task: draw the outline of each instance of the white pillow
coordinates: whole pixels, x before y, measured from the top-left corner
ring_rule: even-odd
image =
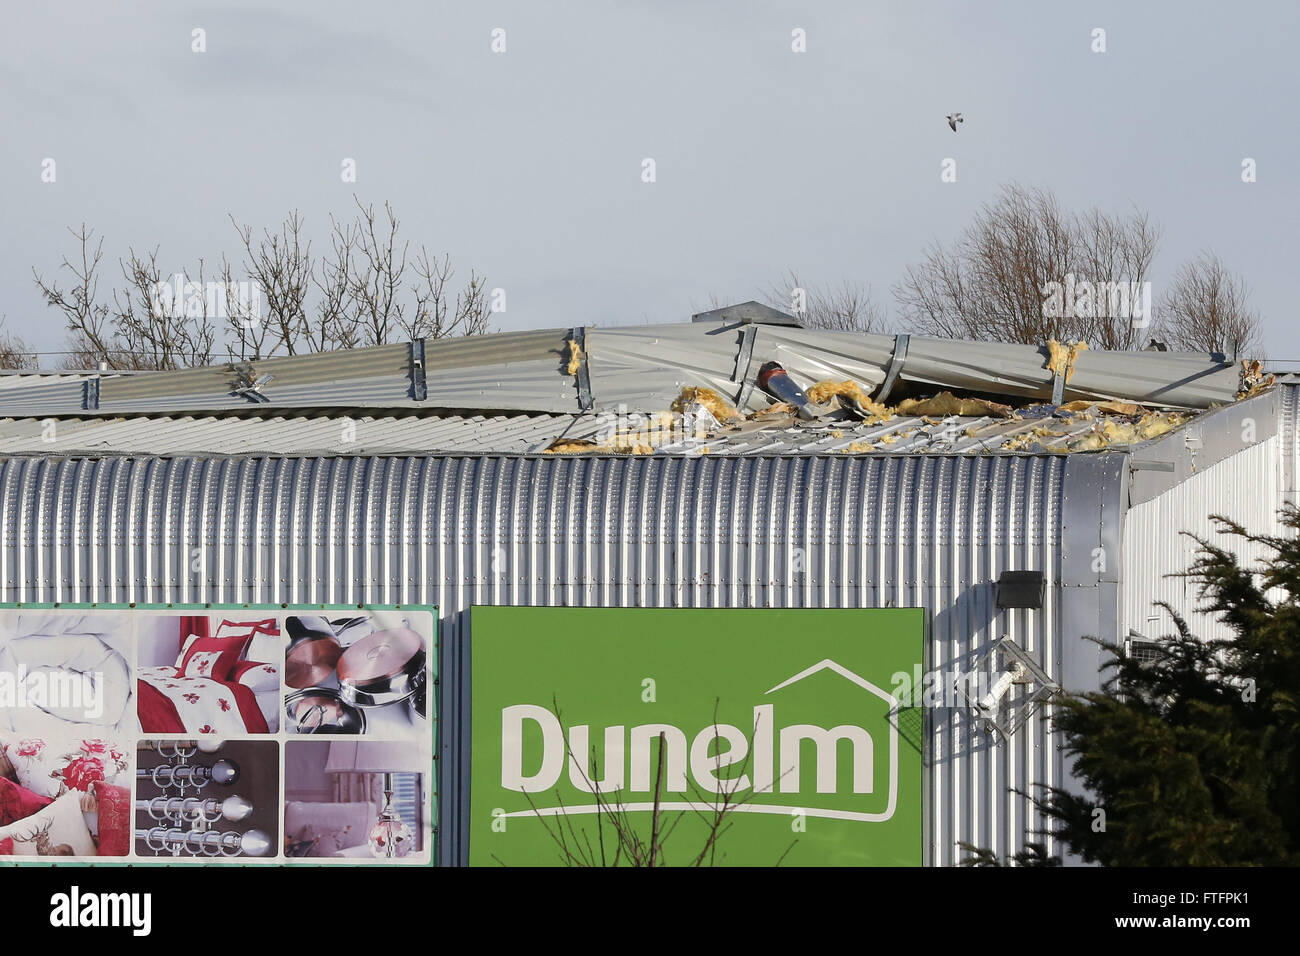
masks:
[[[95,845],[80,808],[82,794],[77,791],[69,791],[36,813],[0,829],[0,840],[13,839],[15,856],[62,856],[95,857],[97,853]]]
[[[282,638],[276,635],[268,635],[257,631],[253,636],[245,655],[245,660],[268,662],[277,662],[282,660],[284,655]]]
[[[336,802],[332,803],[286,801],[285,806],[285,832],[294,840],[319,840],[309,856],[329,856],[340,850],[367,844],[369,831],[379,816],[374,804],[369,802],[347,803]]]
[[[251,636],[251,640],[243,656],[243,660],[273,662],[281,660],[283,656],[283,645],[279,635],[269,635],[242,622],[223,621],[212,635],[218,638]]]
[[[192,634],[187,637],[183,643],[179,654],[174,665],[178,673],[182,667],[186,654],[193,643],[198,639],[198,635]]]
[[[268,663],[249,662],[253,664],[238,677],[238,683],[248,687],[256,693],[278,690],[280,685],[279,678],[279,670],[276,665]]]

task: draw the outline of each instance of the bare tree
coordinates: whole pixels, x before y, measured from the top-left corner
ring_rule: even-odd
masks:
[[[693,867],[714,867],[719,861],[719,840],[732,827],[733,817],[753,796],[740,794],[740,782],[748,773],[754,755],[749,752],[728,777],[724,774],[720,755],[714,755],[714,775],[720,785],[715,792],[705,793],[694,781],[689,784],[688,799],[675,801],[689,804],[690,812],[674,809],[671,819],[664,818],[663,809],[666,735],[658,734],[657,760],[650,817],[644,826],[648,833],[642,833],[620,793],[601,791],[600,770],[595,748],[580,757],[572,751],[570,735],[561,718],[561,736],[565,743],[565,761],[580,772],[583,788],[593,796],[595,809],[595,845],[588,830],[575,825],[558,787],[554,793],[555,806],[543,812],[526,789],[523,793],[536,819],[554,845],[563,864],[572,867],[628,866],[653,868],[670,865],[665,843],[683,820],[694,818],[703,824],[703,839],[677,859],[674,865]],[[796,837],[772,863],[778,867],[798,842]],[[719,701],[715,700],[713,726],[717,732]],[[552,707],[558,718],[561,713],[557,699],[552,697]],[[605,828],[610,829],[611,843],[605,844]],[[506,866],[506,861],[494,856],[498,863]]]
[[[769,306],[798,316],[806,327],[846,332],[879,333],[886,330],[888,324],[885,314],[876,302],[870,285],[847,280],[842,281],[838,286],[811,287],[803,282],[795,269],[788,271],[786,285],[773,284],[760,293]]]
[[[185,281],[186,272],[176,283],[169,283],[158,264],[156,248],[145,257],[130,249],[127,258],[120,263],[125,285],[113,291],[113,311],[117,345],[115,368],[172,369],[211,364],[216,338],[215,313],[217,305],[207,293],[205,263],[200,259],[193,281]]]
[[[1227,269],[1218,255],[1207,251],[1179,268],[1161,301],[1155,333],[1167,346],[1176,350],[1217,352],[1234,359],[1240,358],[1260,344],[1259,316],[1248,306],[1249,289],[1244,280]]]
[[[1136,210],[1129,216],[1112,215],[1095,208],[1081,214],[1066,213],[1051,192],[1008,184],[996,201],[983,205],[973,221],[951,247],[932,242],[920,263],[909,267],[893,291],[910,327],[919,333],[945,337],[1030,343],[1083,339],[1102,349],[1130,349],[1144,346],[1150,319],[1143,295],[1161,233],[1145,213]]]
[[[103,258],[103,242],[83,223],[79,229],[69,229],[79,245],[75,258],[64,258],[60,267],[71,273],[72,283],[63,289],[56,280],[47,282],[36,270],[32,271],[46,304],[62,311],[70,337],[68,351],[73,360],[69,365],[92,368],[102,361],[116,369],[172,369],[211,363],[216,333],[207,299],[202,293],[186,295],[186,283],[179,283],[175,297],[157,262],[157,250],[142,256],[132,249],[118,262],[123,284],[112,289],[106,302],[99,299],[100,266]],[[203,284],[204,265],[200,259],[198,270],[200,290]]]
[[[5,316],[0,316],[0,369],[9,370],[36,370],[39,366],[38,357],[21,337],[15,336],[3,331]]]
[[[69,345],[75,363],[83,367],[92,368],[107,354],[112,333],[109,305],[98,301],[99,267],[103,253],[103,239],[95,240],[94,231],[83,222],[78,230],[69,227],[69,231],[78,242],[78,255],[74,258],[63,257],[60,268],[72,274],[71,285],[62,289],[56,279],[48,282],[33,268],[33,276],[47,305],[61,311],[72,338]]]
[[[307,303],[313,272],[310,244],[303,236],[303,219],[295,209],[289,213],[276,231],[265,229],[256,241],[252,226],[241,225],[231,216],[243,250],[242,268],[258,294],[256,305],[246,304],[228,312],[227,330],[228,334],[227,353],[232,360],[251,360],[275,354],[296,354],[301,346],[320,342],[322,349],[332,344],[328,338],[313,336],[307,324]],[[223,260],[222,279],[229,300],[230,292],[238,287],[228,262]]]
[[[32,270],[46,304],[61,311],[69,334],[70,366],[95,367],[101,360],[113,369],[164,369],[212,364],[222,350],[229,362],[376,345],[407,339],[485,333],[491,312],[485,280],[472,271],[465,284],[453,289],[451,260],[401,238],[399,221],[387,202],[381,214],[357,201],[357,216],[342,221],[331,218],[330,247],[326,256],[314,256],[301,214],[293,210],[278,227],[258,231],[231,218],[242,250],[237,266],[223,254],[215,274],[200,259],[197,270],[169,276],[159,265],[158,250],[142,255],[133,249],[120,261],[122,283],[101,300],[98,294],[104,243],[85,225],[70,231],[80,246],[77,254],[60,265],[72,278],[66,287]]]

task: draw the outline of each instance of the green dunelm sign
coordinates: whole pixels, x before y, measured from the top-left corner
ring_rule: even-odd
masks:
[[[920,712],[894,699],[901,674],[909,681],[923,662],[924,612],[920,609],[674,609],[473,607],[471,614],[472,727],[470,861],[473,865],[553,865],[614,859],[620,829],[649,845],[658,783],[658,831],[668,833],[659,864],[688,865],[701,856],[715,865],[918,865],[922,863],[922,721]]]

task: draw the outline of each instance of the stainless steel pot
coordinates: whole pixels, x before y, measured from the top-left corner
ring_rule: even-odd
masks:
[[[409,700],[415,697],[424,685],[426,655],[422,636],[405,626],[375,631],[359,639],[344,651],[337,664],[341,698],[347,703],[362,707],[375,707]]]
[[[285,699],[285,711],[289,729],[300,734],[361,734],[365,732],[366,720],[364,712],[357,707],[341,699],[339,692],[331,688],[311,687],[296,691]]]

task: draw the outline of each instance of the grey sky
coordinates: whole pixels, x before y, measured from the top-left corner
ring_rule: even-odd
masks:
[[[1154,285],[1202,248],[1212,248],[1250,282],[1271,357],[1300,358],[1291,330],[1298,216],[1295,43],[1300,33],[1300,3],[1002,3],[421,3],[289,2],[264,5],[93,1],[10,5],[0,39],[1,196],[0,315],[36,349],[60,350],[66,336],[30,280],[33,265],[48,275],[74,247],[65,227],[85,221],[104,234],[107,256],[160,245],[164,267],[236,252],[228,214],[262,227],[297,207],[318,236],[331,212],[348,214],[354,190],[365,201],[391,200],[409,236],[482,273],[509,297],[496,329],[685,320],[711,298],[743,301],[796,266],[808,282],[868,281],[892,312],[891,286],[931,239],[951,239],[1008,180],[1052,188],[1067,206],[1145,207],[1165,230]],[[943,158],[957,159],[958,182],[940,183]],[[1092,28],[1107,30],[1107,53],[1090,52]],[[357,184],[340,181],[343,157],[357,160]],[[1242,158],[1258,161],[1258,182],[1241,182]],[[194,27],[207,30],[207,53],[189,51]],[[807,53],[790,52],[793,28],[807,30]],[[657,161],[657,183],[640,182],[644,157]],[[506,29],[507,53],[489,50],[495,27]],[[45,157],[57,161],[57,183],[40,182]],[[966,116],[955,135],[943,118],[955,110]]]

